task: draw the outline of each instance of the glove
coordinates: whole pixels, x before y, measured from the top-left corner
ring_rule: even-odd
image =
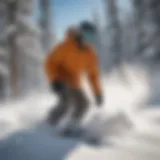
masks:
[[[55,81],[51,83],[51,87],[52,91],[57,93],[61,93],[64,88],[64,86],[63,82],[59,81]]]
[[[101,95],[96,95],[95,97],[96,101],[96,105],[101,106],[103,103],[103,99]]]

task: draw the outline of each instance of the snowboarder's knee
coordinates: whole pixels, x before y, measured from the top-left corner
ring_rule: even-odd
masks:
[[[84,108],[88,107],[89,103],[87,98],[85,94],[80,90],[78,90],[75,92],[74,99],[74,100],[77,106],[81,106],[83,108],[84,106]]]

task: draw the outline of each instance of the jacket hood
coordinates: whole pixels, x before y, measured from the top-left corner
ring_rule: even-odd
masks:
[[[68,30],[66,32],[66,40],[74,40],[75,36],[77,35],[79,31],[78,28],[74,27],[72,27],[68,28]]]

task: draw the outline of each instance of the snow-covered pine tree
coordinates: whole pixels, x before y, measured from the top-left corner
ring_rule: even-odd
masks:
[[[32,90],[34,90],[34,91],[39,88],[41,84],[40,84],[42,77],[42,63],[43,59],[41,47],[40,42],[40,31],[39,27],[35,22],[33,16],[34,14],[35,0],[11,0],[13,1],[8,0],[7,3],[7,12],[8,10],[7,17],[7,34],[8,46],[9,58],[10,72],[11,92],[14,97],[17,97],[21,95],[24,95]]]
[[[21,96],[23,93],[23,95],[29,92],[34,91],[34,92],[41,87],[42,83],[42,79],[43,63],[42,65],[43,60],[42,49],[40,43],[41,45],[40,38],[40,28],[36,23],[33,17],[35,8],[35,0],[31,0],[25,1],[27,0],[20,0],[18,6],[17,15],[18,31],[17,42],[19,57],[19,84],[21,92]]]

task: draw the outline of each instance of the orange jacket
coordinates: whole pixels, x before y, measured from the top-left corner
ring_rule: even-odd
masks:
[[[101,94],[101,92],[99,76],[98,62],[96,54],[90,46],[85,46],[88,47],[84,50],[79,49],[75,43],[75,42],[72,37],[68,37],[66,40],[57,46],[55,48],[47,57],[45,61],[45,70],[48,78],[51,83],[55,80],[61,80],[68,84],[70,87],[75,88],[80,88],[81,86],[81,76],[83,73],[87,73],[89,81],[91,85],[92,89],[95,94]]]

